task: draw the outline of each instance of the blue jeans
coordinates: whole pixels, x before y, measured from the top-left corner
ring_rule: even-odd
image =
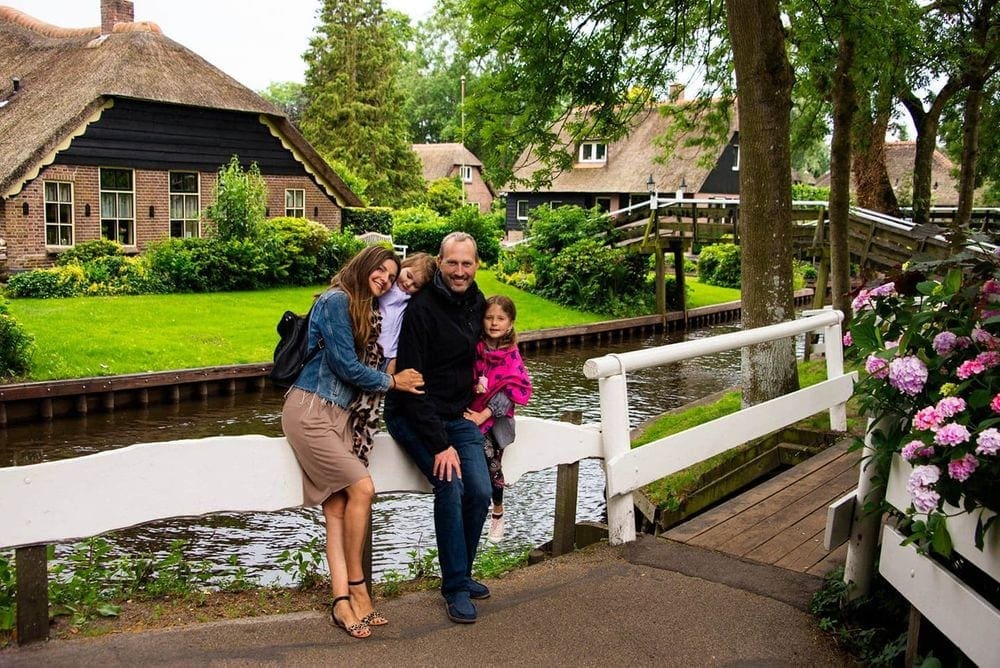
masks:
[[[460,458],[462,478],[453,477],[450,482],[436,479],[433,474],[434,454],[430,452],[411,427],[408,419],[397,411],[387,411],[385,417],[387,429],[394,439],[407,453],[433,486],[434,502],[434,520],[439,559],[442,575],[442,594],[447,599],[451,594],[468,590],[474,560],[491,500],[491,486],[483,446],[483,436],[475,424],[463,418],[444,423],[449,443],[455,448]]]

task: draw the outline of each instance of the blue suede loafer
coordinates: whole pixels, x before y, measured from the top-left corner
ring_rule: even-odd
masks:
[[[451,595],[445,601],[448,618],[453,622],[458,623],[474,623],[477,618],[477,611],[474,605],[470,600],[468,592],[461,591]]]
[[[490,597],[491,593],[487,586],[470,578],[468,590],[470,598],[476,600],[486,599]]]

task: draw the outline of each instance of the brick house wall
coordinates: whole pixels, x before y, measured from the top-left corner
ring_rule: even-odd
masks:
[[[494,197],[490,191],[483,178],[481,169],[477,167],[472,167],[472,181],[463,183],[466,193],[467,201],[477,203],[481,213],[486,213],[490,211]],[[460,166],[456,165],[452,170],[448,177],[461,179],[460,171]]]
[[[76,243],[99,239],[101,235],[99,167],[55,164],[45,168],[16,195],[7,200],[0,200],[0,236],[6,243],[6,263],[0,258],[0,275],[26,270],[51,266],[64,247],[45,246],[44,184],[47,180],[73,183],[73,238]],[[170,237],[168,171],[134,169],[135,205],[135,245],[126,247],[126,252],[143,252],[150,243]],[[285,189],[304,190],[305,217],[320,223],[334,231],[341,230],[341,208],[307,175],[266,175],[268,217],[284,216],[285,212]],[[212,203],[217,176],[216,172],[199,172],[200,208],[202,212]],[[203,217],[201,228],[202,237],[207,235],[209,225]],[[27,203],[27,215],[23,212]]]

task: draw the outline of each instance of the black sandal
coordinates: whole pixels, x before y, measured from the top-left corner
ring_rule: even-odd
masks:
[[[344,596],[334,597],[331,613],[332,622],[337,626],[343,629],[352,637],[358,639],[368,638],[371,634],[368,624],[363,621],[353,624],[349,626],[338,618],[335,611],[336,605],[339,601],[347,601],[350,606],[350,597],[346,595]]]
[[[387,625],[390,621],[381,614],[381,613],[373,608],[373,610],[363,617],[361,621],[368,626],[378,626]],[[348,581],[349,586],[361,586],[366,584],[366,579],[364,578],[358,581]]]

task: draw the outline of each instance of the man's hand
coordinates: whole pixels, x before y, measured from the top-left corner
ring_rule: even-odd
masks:
[[[459,479],[462,477],[460,459],[454,447],[450,447],[434,456],[433,475],[440,480],[451,482],[453,474]]]

